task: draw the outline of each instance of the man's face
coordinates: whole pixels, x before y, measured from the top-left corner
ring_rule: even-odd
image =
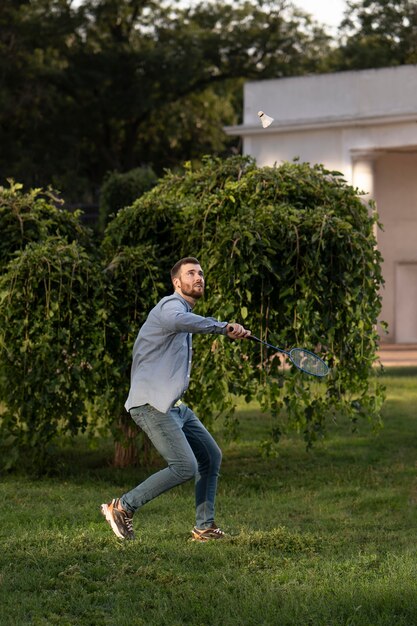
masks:
[[[174,279],[174,285],[176,289],[180,288],[180,291],[183,295],[196,300],[202,297],[204,293],[204,286],[205,286],[203,270],[199,264],[193,264],[189,263],[181,266],[179,276]]]

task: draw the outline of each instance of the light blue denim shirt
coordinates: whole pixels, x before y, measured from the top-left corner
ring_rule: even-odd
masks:
[[[164,413],[183,395],[189,385],[192,359],[192,333],[211,334],[226,334],[227,322],[222,322],[210,317],[204,317],[194,314],[188,302],[175,292],[170,296],[165,297],[151,310],[136,339],[133,349],[133,358],[131,372],[131,386],[125,406],[127,411],[134,407],[149,404]]]

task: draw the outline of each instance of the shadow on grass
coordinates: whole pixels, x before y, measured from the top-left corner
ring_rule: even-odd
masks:
[[[401,367],[384,367],[383,369],[382,378],[386,377],[390,378],[397,377],[417,377],[417,366],[407,366]]]

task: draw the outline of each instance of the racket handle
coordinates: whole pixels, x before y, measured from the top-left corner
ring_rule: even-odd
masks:
[[[264,343],[262,340],[252,334],[244,338],[249,339],[257,342]],[[234,328],[233,325],[228,325],[226,329],[232,332],[233,332]]]

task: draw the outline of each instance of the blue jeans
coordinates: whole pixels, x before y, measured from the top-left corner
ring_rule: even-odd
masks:
[[[214,520],[217,485],[222,456],[220,449],[211,435],[192,411],[183,403],[178,407],[173,407],[166,413],[162,413],[149,404],[130,409],[131,417],[148,436],[157,450],[169,465],[152,475],[120,498],[121,505],[126,510],[133,513],[146,503],[173,487],[195,477],[196,528],[204,529],[210,527]]]

